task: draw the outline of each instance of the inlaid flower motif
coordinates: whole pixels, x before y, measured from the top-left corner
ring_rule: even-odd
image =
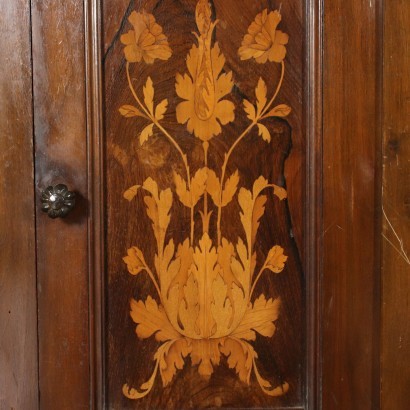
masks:
[[[230,92],[233,86],[232,77],[232,73],[219,75],[222,70],[225,60],[217,45],[212,50],[212,60],[219,62],[215,65],[219,71],[214,70],[209,73],[212,78],[202,84],[198,84],[198,77],[204,74],[196,72],[196,63],[200,57],[198,48],[194,46],[189,55],[188,60],[189,74],[181,75],[178,74],[176,78],[176,91],[178,96],[186,100],[178,105],[176,109],[177,121],[182,124],[187,123],[187,130],[203,141],[207,141],[220,134],[223,131],[221,125],[225,125],[234,120],[234,104],[230,101],[221,99]]]
[[[139,13],[133,11],[129,17],[129,21],[132,25],[134,29],[121,36],[121,41],[125,46],[124,51],[127,62],[139,62],[143,60],[148,64],[152,64],[156,59],[167,60],[171,57],[172,52],[169,46],[167,38],[163,33],[162,27],[157,23],[153,15],[145,12]]]
[[[230,101],[222,99],[233,89],[232,72],[222,73],[225,63],[225,59],[217,43],[212,48],[212,34],[216,24],[210,20],[211,12],[208,1],[200,1],[197,6],[196,13],[196,24],[201,35],[197,35],[198,45],[193,45],[187,59],[188,74],[181,75],[177,73],[176,80],[176,91],[179,97],[187,101],[179,103],[176,109],[177,121],[182,124],[187,123],[187,130],[203,141],[207,141],[221,133],[222,129],[221,125],[225,125],[234,120],[234,104]]]
[[[277,29],[277,27],[281,20],[281,15],[278,10],[273,11],[268,13],[267,8],[257,15],[255,19],[249,27],[248,32],[243,39],[242,44],[239,50],[239,55],[242,61],[254,58],[256,62],[262,64],[268,61],[280,63],[285,58],[286,52],[286,48],[285,46],[288,42],[289,35]]]
[[[123,259],[126,264],[127,264],[128,270],[132,275],[136,275],[141,272],[145,268],[145,264],[144,257],[141,251],[137,247],[133,247],[128,250],[127,255]]]

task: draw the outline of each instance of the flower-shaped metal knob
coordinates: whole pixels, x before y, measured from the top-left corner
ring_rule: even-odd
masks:
[[[47,212],[48,216],[53,219],[61,217],[62,218],[66,216],[73,208],[75,204],[75,193],[68,190],[67,186],[63,184],[59,184],[54,187],[52,186],[47,187],[42,193],[41,199],[42,205],[42,211]]]

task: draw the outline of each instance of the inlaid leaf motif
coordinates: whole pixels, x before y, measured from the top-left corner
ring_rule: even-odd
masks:
[[[139,141],[140,143],[140,145],[142,145],[149,140],[150,137],[153,136],[153,130],[154,124],[150,124],[144,128],[140,135]]]
[[[241,188],[238,197],[239,204],[242,211],[240,215],[241,221],[245,231],[248,245],[248,252],[251,252],[253,247],[259,225],[259,221],[264,213],[267,197],[263,195],[264,196],[259,197],[260,192],[268,186],[268,181],[261,175],[254,183],[252,193],[248,190]]]
[[[257,100],[257,114],[259,117],[265,107],[267,102],[267,87],[265,82],[260,76],[255,92]]]
[[[167,99],[163,99],[156,107],[155,112],[155,119],[159,121],[163,119],[168,107],[168,101]]]
[[[137,194],[140,187],[140,185],[135,185],[131,187],[124,192],[123,196],[126,200],[131,201],[134,199]]]
[[[197,319],[199,308],[197,301],[197,286],[193,277],[191,282],[187,283],[190,272],[190,268],[193,262],[193,250],[189,244],[188,238],[184,243],[179,245],[175,260],[170,263],[166,277],[166,280],[161,280],[162,294],[162,298],[165,309],[169,319],[175,329],[186,336],[198,334],[195,324]]]
[[[233,337],[235,337],[246,340],[255,340],[256,336],[255,331],[266,337],[272,337],[276,329],[276,328],[273,322],[278,319],[280,304],[280,299],[278,298],[274,300],[269,298],[268,302],[263,294],[255,300],[254,304],[249,306],[242,321],[232,334]]]
[[[160,192],[158,204],[158,216],[159,214],[158,224],[162,234],[165,236],[165,233],[168,227],[170,220],[170,214],[169,214],[172,204],[172,192],[169,188]]]
[[[175,246],[172,238],[165,248],[162,257],[155,255],[155,265],[160,278],[161,296],[162,303],[165,309],[168,318],[173,326],[178,332],[182,332],[179,322],[179,315],[180,305],[183,295],[184,285],[187,281],[188,271],[192,262],[192,256],[193,250],[189,246],[189,240],[186,240],[183,244],[178,246],[178,250],[174,259]]]
[[[288,105],[284,104],[281,104],[275,107],[266,114],[265,113],[264,118],[271,117],[285,117],[289,115],[291,111],[291,109]]]
[[[268,129],[263,125],[258,122],[261,118],[266,118],[267,116],[262,114],[271,106],[272,100],[267,107],[267,87],[265,81],[260,77],[257,85],[255,89],[256,101],[256,108],[252,103],[245,99],[243,100],[244,108],[248,118],[254,123],[257,123],[258,127],[259,134],[265,141],[270,142],[271,138]]]
[[[159,255],[161,258],[163,249],[166,231],[170,221],[170,214],[169,214],[172,204],[172,193],[169,188],[163,191],[159,192],[157,183],[151,178],[147,178],[143,185],[144,189],[149,192],[153,196],[145,196],[144,201],[147,207],[147,214],[151,220],[155,237],[157,241]]]
[[[165,358],[173,344],[175,340],[171,340],[162,344],[158,349],[154,356],[154,359],[156,362],[155,368],[149,380],[141,385],[138,392],[138,389],[131,388],[126,384],[124,385],[122,390],[124,395],[128,398],[133,400],[143,398],[152,390],[159,367],[161,366],[166,369],[167,367],[167,363]],[[163,381],[164,384],[164,378]]]
[[[213,371],[213,366],[218,366],[220,363],[220,352],[219,348],[220,340],[218,339],[201,339],[199,340],[192,340],[192,346],[191,359],[193,365],[199,365],[198,369],[198,373],[203,377],[208,378],[212,375]]]
[[[243,288],[242,280],[241,282],[242,274],[239,279],[235,275],[232,270],[232,261],[235,256],[235,252],[233,244],[229,242],[226,238],[223,238],[221,246],[218,247],[218,263],[221,267],[224,281],[227,285],[227,291],[228,297],[233,303],[232,291],[232,287],[235,283],[239,288]]]
[[[137,107],[130,105],[124,105],[119,108],[119,111],[124,117],[129,118],[136,117],[136,116],[140,117],[147,118],[146,115],[141,112]]]
[[[258,123],[257,126],[258,126],[259,136],[261,136],[263,140],[267,142],[268,143],[270,143],[271,139],[271,137],[270,133],[268,129],[265,125]]]
[[[155,339],[158,341],[164,341],[176,339],[181,336],[170,323],[162,306],[157,304],[157,302],[150,296],[148,296],[145,302],[132,299],[130,304],[131,308],[130,315],[134,322],[137,323],[136,332],[139,338],[145,339],[155,334]]]
[[[178,250],[176,256],[176,260],[180,260],[179,268],[177,274],[173,278],[170,287],[178,286],[180,290],[182,297],[183,291],[183,287],[187,282],[189,274],[189,271],[193,262],[193,253],[194,251],[192,247],[190,247],[189,241],[187,238],[183,243],[178,246]]]
[[[221,345],[220,348],[221,353],[227,356],[228,365],[230,369],[235,369],[241,381],[242,381],[248,384],[250,383],[250,378],[253,365],[253,359],[255,356],[255,352],[251,345],[238,339],[226,338]]]
[[[150,193],[157,202],[159,199],[159,193],[158,186],[157,182],[150,177],[149,177],[144,181],[143,188]]]
[[[217,263],[218,256],[210,238],[206,232],[199,242],[199,247],[196,247],[193,257],[195,259],[191,269],[198,287],[198,300],[200,307],[199,318],[198,316],[197,325],[201,332],[201,336],[206,338],[212,336],[215,331],[215,322],[210,312],[210,304],[213,300],[213,296],[212,285],[219,272],[219,266]]]
[[[196,172],[194,176],[191,180],[191,191],[187,187],[187,183],[178,173],[174,172],[174,179],[176,187],[176,192],[181,202],[186,206],[190,208],[194,207],[198,202],[204,193],[206,188],[207,172],[207,168],[201,168]]]
[[[250,287],[250,283],[254,268],[256,263],[255,254],[251,257],[249,255],[248,250],[245,244],[240,237],[236,246],[236,250],[239,257],[239,260],[235,257],[231,257],[231,268],[234,275],[239,281],[242,285],[241,287],[244,293],[245,300],[247,300],[249,296]]]
[[[236,248],[238,255],[242,264],[245,268],[245,270],[248,265],[250,266],[250,261],[248,257],[248,250],[246,247],[246,246],[241,238],[238,238],[238,242]],[[240,275],[236,274],[236,277],[240,278]]]
[[[220,181],[216,174],[213,170],[209,169],[207,171],[206,189],[209,194],[210,194],[212,199],[215,204],[215,205],[220,206],[221,202],[221,188]]]
[[[157,242],[158,246],[160,244],[161,236],[160,230],[158,222],[158,208],[157,203],[154,198],[148,195],[144,197],[144,201],[146,205],[148,218],[149,217],[150,218],[152,222],[152,226]]]
[[[232,314],[228,324],[228,329],[225,335],[230,333],[238,324],[245,312],[248,302],[250,273],[249,275],[250,264],[247,260],[247,251],[245,246],[244,251],[244,255],[245,261],[243,266],[237,259],[234,250],[234,246],[223,237],[222,245],[218,247],[218,261],[221,271],[221,275],[227,287],[226,294],[232,308]]]
[[[174,180],[176,188],[176,192],[180,201],[187,207],[191,207],[192,206],[191,199],[191,195],[189,190],[188,190],[186,181],[181,177],[178,173],[174,172]]]
[[[206,189],[207,172],[207,168],[200,168],[195,174],[191,181],[191,188],[192,206],[195,206],[204,193]]]
[[[143,87],[144,101],[145,105],[151,115],[154,115],[154,89],[153,82],[151,78],[152,77],[148,77],[146,83],[147,84]]]
[[[185,362],[185,358],[189,355],[192,350],[192,347],[188,340],[184,338],[182,338],[174,341],[168,342],[168,348],[163,350],[161,355],[157,353],[155,358],[159,361],[159,368],[164,388],[171,382],[177,371],[183,369]]]
[[[242,211],[240,215],[241,222],[244,228],[248,248],[251,253],[252,241],[251,242],[252,235],[252,220],[254,200],[253,201],[252,193],[248,190],[244,188],[241,188],[238,195],[238,201]]]
[[[169,288],[170,284],[172,280],[177,274],[180,267],[180,260],[170,261],[174,258],[175,246],[172,238],[165,247],[163,252],[161,255],[155,254],[155,265],[160,281],[161,288],[162,294],[166,292]]]
[[[212,289],[213,301],[211,305],[211,311],[213,318],[215,322],[215,327],[212,332],[214,338],[222,337],[229,333],[231,322],[232,324],[233,313],[233,309],[231,300],[227,296],[228,288],[221,275],[218,274],[216,279],[212,282]]]
[[[258,382],[262,389],[264,393],[272,397],[278,397],[283,395],[288,392],[290,385],[286,382],[285,382],[281,385],[274,388],[272,386],[270,382],[261,377],[261,376],[254,362],[254,364],[253,368]]]
[[[128,384],[124,384],[122,390],[124,396],[130,399],[135,400],[140,399],[148,395],[152,388],[153,387],[158,370],[159,364],[157,360],[154,371],[149,380],[141,385],[139,391],[137,389],[131,388]],[[159,349],[156,354],[160,353],[160,350],[167,346],[164,343]]]
[[[267,180],[265,177],[261,176],[254,182],[254,183],[252,191],[253,193],[253,197],[254,199],[269,185]]]
[[[247,115],[248,119],[249,119],[253,122],[256,121],[256,110],[253,104],[247,100],[245,98],[243,101],[244,109]]]
[[[237,188],[239,181],[239,174],[237,169],[228,179],[225,184],[224,189],[222,193],[222,207],[223,207],[229,204],[232,200],[237,190]]]
[[[256,239],[257,232],[259,228],[260,224],[260,218],[264,215],[265,209],[265,205],[267,200],[267,196],[266,195],[262,195],[258,197],[257,197],[254,203],[254,207],[252,217],[252,228],[251,243],[254,244]]]
[[[226,96],[232,91],[233,85],[233,75],[231,71],[229,71],[229,72],[221,74],[217,82],[216,92],[216,96],[218,100]],[[230,103],[228,101],[224,102],[225,106],[228,110],[232,107]],[[225,62],[220,56],[220,64],[222,64],[222,70],[223,68],[223,64],[224,66]],[[232,111],[229,118],[232,118],[231,123],[234,119],[234,114]],[[229,104],[226,106],[227,102]],[[223,56],[222,53],[221,56]]]
[[[286,189],[282,187],[277,185],[273,185],[274,191],[274,196],[275,194],[278,198],[278,199],[282,201],[283,200],[287,198],[287,193]]]
[[[224,188],[221,195],[221,186],[220,181],[213,170],[207,169],[206,191],[210,194],[212,199],[216,206],[220,206],[225,207],[231,202],[233,198],[236,193],[239,181],[239,174],[238,169],[229,177],[225,183]]]
[[[194,275],[191,274],[188,279],[186,284],[184,287],[184,293],[185,297],[179,306],[179,318],[182,325],[184,335],[185,335],[191,338],[196,339],[201,337],[201,330],[197,324],[199,315],[200,307],[199,299],[198,284],[195,279]]]

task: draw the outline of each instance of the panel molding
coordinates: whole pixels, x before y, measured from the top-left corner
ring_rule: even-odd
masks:
[[[305,81],[304,90],[305,107],[304,114],[306,124],[305,133],[307,139],[306,156],[310,166],[306,166],[306,189],[305,196],[307,203],[315,206],[306,206],[305,240],[306,304],[308,315],[306,326],[307,343],[306,348],[306,374],[307,382],[305,390],[306,408],[314,410],[320,407],[321,399],[321,363],[320,359],[321,323],[321,298],[320,289],[322,246],[320,233],[322,229],[322,98],[322,0],[305,0],[305,21],[306,25],[305,44],[306,65],[304,72]],[[102,36],[101,5],[98,0],[85,0],[87,93],[87,109],[88,159],[90,211],[89,234],[90,298],[91,367],[92,409],[104,409],[106,397],[104,372],[105,368],[104,357],[105,351],[104,334],[105,281],[104,276],[105,262],[104,241],[105,237],[104,182],[103,122],[102,115],[103,98],[102,65]]]
[[[307,149],[306,156],[308,164],[306,164],[306,225],[305,248],[306,294],[307,316],[306,320],[307,346],[307,364],[306,369],[307,389],[306,393],[307,409],[321,409],[322,372],[321,367],[322,309],[322,299],[321,288],[323,247],[322,237],[323,225],[323,169],[322,165],[323,145],[323,60],[322,56],[323,38],[323,0],[307,0],[306,5],[306,32],[305,45],[306,49],[305,92],[305,112]]]
[[[85,49],[86,75],[87,82],[86,87],[87,127],[88,192],[89,202],[88,243],[89,284],[90,344],[90,409],[103,409],[105,405],[104,354],[105,345],[104,340],[105,330],[104,326],[105,294],[104,278],[105,266],[105,221],[104,169],[102,106],[102,56],[101,3],[97,0],[84,0],[85,30]]]

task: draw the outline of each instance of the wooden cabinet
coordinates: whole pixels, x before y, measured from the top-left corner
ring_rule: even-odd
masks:
[[[238,0],[130,1],[120,0],[0,1],[2,41],[0,153],[0,315],[3,325],[0,349],[0,408],[31,409],[132,408],[178,408],[407,409],[410,404],[406,391],[410,378],[408,367],[391,364],[410,361],[408,313],[408,206],[408,77],[396,73],[408,71],[409,7],[403,3],[397,30],[392,30],[399,9],[396,5],[349,1],[291,0],[284,2]],[[64,182],[76,195],[75,208],[64,218],[51,219],[41,209],[42,190]],[[391,162],[393,150],[397,160],[396,169]],[[402,315],[393,320],[395,309]]]

